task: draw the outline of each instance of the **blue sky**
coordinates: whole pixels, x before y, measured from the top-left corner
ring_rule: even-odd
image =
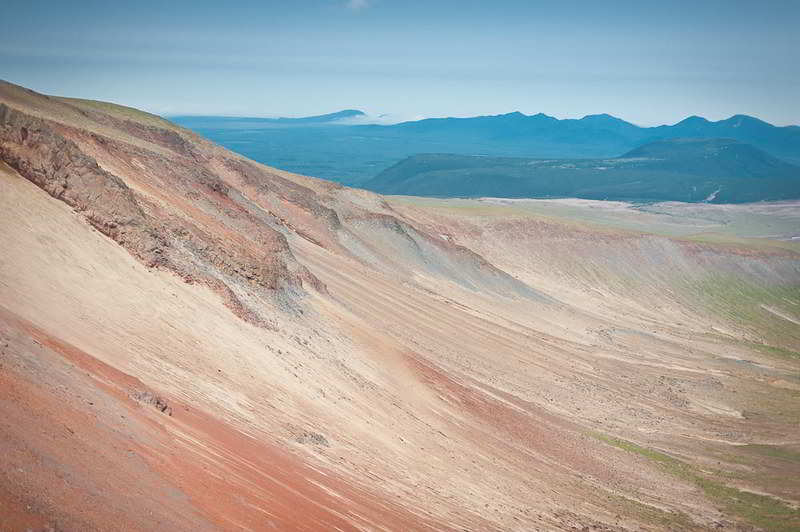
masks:
[[[779,124],[800,124],[800,1],[562,1],[558,2],[516,1],[317,0],[232,2],[92,2],[49,2],[6,0],[0,20],[0,77],[46,93],[113,101],[162,114],[217,114],[267,116],[298,116],[355,108],[407,118],[426,116],[463,116],[518,111],[567,117],[606,112],[640,124],[672,123],[695,113],[716,120],[741,112]]]

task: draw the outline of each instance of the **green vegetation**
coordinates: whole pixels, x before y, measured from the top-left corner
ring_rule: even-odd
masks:
[[[755,444],[751,444],[742,447],[742,450],[747,451],[751,451],[757,454],[769,457],[776,458],[800,464],[800,452],[791,450],[786,448],[772,445]]]
[[[669,201],[733,203],[800,198],[800,168],[779,160],[752,146],[728,139],[673,139],[648,144],[617,158],[603,159],[541,159],[432,154],[414,155],[387,169],[362,186],[380,193],[444,197],[492,197],[515,198],[550,197],[574,197],[590,199],[619,199],[633,201]]]
[[[698,528],[694,524],[689,516],[682,512],[674,511],[667,511],[645,504],[633,499],[616,495],[611,495],[608,499],[612,499],[619,508],[627,514],[636,516],[647,522],[659,525],[669,529],[686,531]]]
[[[716,275],[707,277],[691,286],[689,292],[697,294],[708,307],[718,315],[761,338],[761,342],[747,342],[748,346],[761,352],[772,355],[796,360],[799,355],[795,351],[782,346],[800,346],[800,326],[790,320],[776,315],[774,310],[791,317],[792,313],[786,308],[800,308],[800,284],[779,284],[771,285],[764,283],[757,284],[751,280],[732,275]]]
[[[592,434],[598,439],[618,448],[641,456],[651,461],[664,471],[684,481],[692,483],[701,489],[709,499],[722,506],[727,513],[738,516],[752,524],[772,532],[788,532],[800,530],[800,511],[773,497],[750,492],[728,486],[711,477],[711,475],[664,453],[643,447],[628,441],[601,434]]]
[[[767,354],[792,360],[800,361],[800,353],[784,348],[768,345],[749,342],[745,342],[745,344],[754,349]]]

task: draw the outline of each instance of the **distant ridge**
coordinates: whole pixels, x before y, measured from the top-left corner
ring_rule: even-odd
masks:
[[[277,125],[282,126],[330,124],[343,120],[365,116],[363,111],[351,109],[347,109],[331,113],[304,117],[279,117],[275,118],[263,117],[247,117],[200,115],[190,115],[169,117],[174,121],[189,128],[209,126],[217,126],[235,128],[243,123],[251,127],[261,125],[269,127]]]
[[[295,123],[308,123],[331,122],[348,118],[363,116],[365,116],[365,113],[359,110],[349,109],[326,114],[305,117],[295,118],[278,118],[277,121]]]
[[[646,144],[616,158],[604,159],[555,159],[504,158],[439,154],[424,154],[411,157],[391,167],[364,184],[365,188],[386,194],[449,197],[569,197],[647,201],[674,201],[731,203],[800,198],[800,168],[776,158],[753,146],[731,139],[693,139],[661,140]]]

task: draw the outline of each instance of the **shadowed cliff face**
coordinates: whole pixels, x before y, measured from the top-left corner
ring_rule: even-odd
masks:
[[[129,131],[166,147],[175,153],[172,157],[152,152],[92,133],[87,133],[29,115],[2,104],[0,108],[0,155],[9,166],[53,197],[64,202],[83,216],[95,228],[121,245],[147,266],[169,269],[188,282],[203,282],[223,294],[231,307],[242,316],[260,322],[257,312],[242,304],[235,292],[300,288],[304,280],[319,288],[319,282],[295,261],[284,236],[280,232],[261,223],[246,239],[224,242],[224,227],[215,221],[209,224],[197,223],[179,195],[195,196],[199,207],[211,211],[231,211],[230,188],[217,177],[200,166],[193,168],[183,160],[191,154],[186,142],[174,132],[130,127]],[[130,165],[138,161],[148,161],[141,171],[160,175],[162,188],[169,181],[171,185],[172,206],[162,203],[167,194],[152,195],[135,193],[125,181],[99,165],[94,156],[115,157],[117,161]],[[248,212],[230,212],[229,219],[246,218]],[[142,183],[146,186],[158,185],[152,182]]]
[[[85,215],[88,221],[96,228],[128,249],[147,264],[154,266],[163,261],[161,255],[166,244],[148,224],[145,214],[129,188],[118,178],[100,168],[94,159],[85,155],[72,141],[66,139],[45,122],[2,104],[0,108],[0,123],[3,127],[0,148],[0,154],[4,162],[52,196],[63,201]]]
[[[603,218],[600,207],[547,212],[510,203],[432,201],[385,197],[269,168],[244,159],[157,117],[112,104],[48,97],[2,82],[0,89],[0,451],[0,529],[257,530],[283,529],[508,530],[773,529],[798,524],[798,382],[796,350],[800,347],[797,250],[790,243],[732,238],[692,240],[658,231],[687,217],[625,213]]]

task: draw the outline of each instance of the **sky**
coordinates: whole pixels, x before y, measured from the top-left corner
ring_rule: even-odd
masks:
[[[678,0],[674,1],[398,0],[191,1],[105,1],[55,2],[5,0],[0,25],[0,78],[50,94],[111,101],[165,115],[304,116],[351,108],[404,119],[440,116],[468,116],[519,111],[528,114],[543,112],[561,119],[605,112],[641,125],[673,123],[693,114],[716,120],[745,113],[779,125],[800,124],[800,1]]]

